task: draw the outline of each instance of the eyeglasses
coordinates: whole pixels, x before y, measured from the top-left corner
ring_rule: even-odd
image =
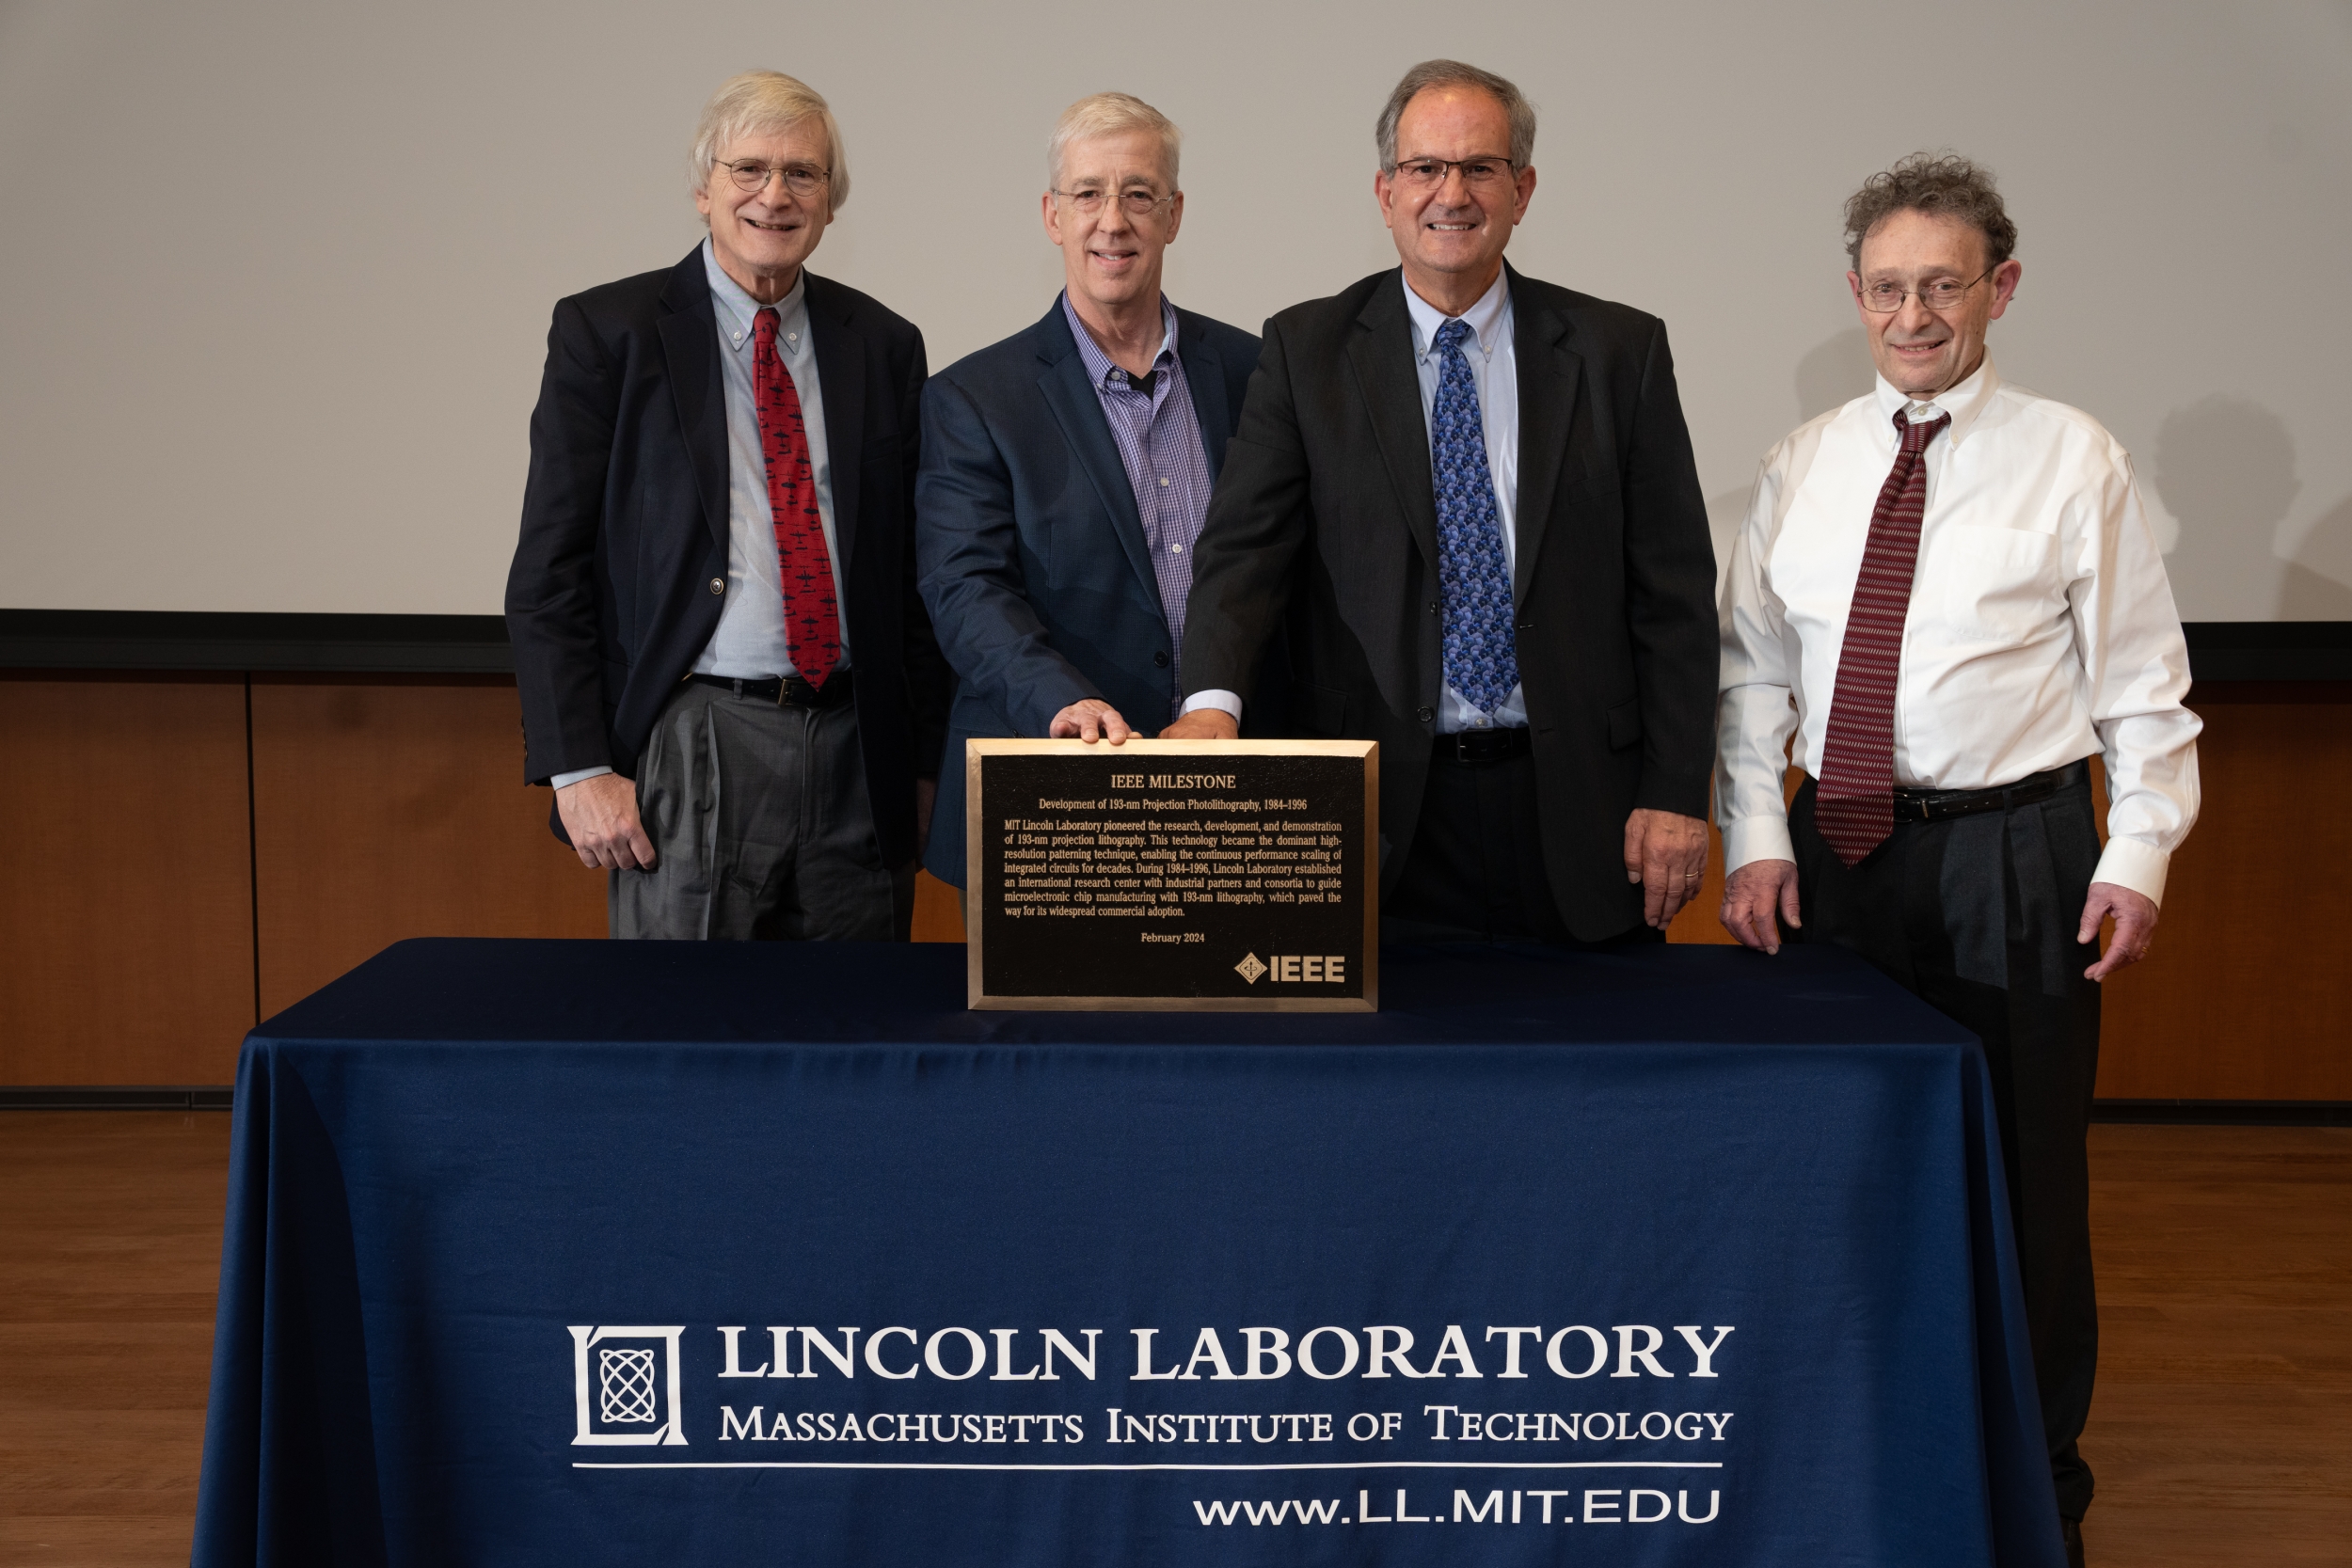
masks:
[[[747,193],[765,191],[771,179],[781,179],[787,191],[797,199],[810,199],[825,190],[830,183],[830,171],[804,165],[771,165],[755,160],[726,162],[714,160],[714,166],[727,169],[738,188]]]
[[[1990,269],[1965,284],[1946,278],[1931,282],[1915,290],[1907,289],[1891,280],[1864,285],[1857,292],[1863,307],[1875,313],[1892,313],[1900,309],[1907,299],[1915,295],[1930,310],[1945,310],[1955,306],[1994,269]]]
[[[1120,190],[1117,195],[1118,204],[1131,219],[1145,220],[1174,200],[1174,194],[1159,197],[1144,186]],[[1101,187],[1083,186],[1073,191],[1052,190],[1052,194],[1068,204],[1080,215],[1092,216],[1101,213],[1110,193]]]
[[[1452,170],[1459,170],[1466,185],[1476,191],[1494,191],[1507,185],[1513,181],[1518,166],[1506,158],[1488,155],[1461,160],[1421,158],[1401,161],[1392,167],[1391,176],[1399,184],[1415,191],[1432,191],[1443,185]]]

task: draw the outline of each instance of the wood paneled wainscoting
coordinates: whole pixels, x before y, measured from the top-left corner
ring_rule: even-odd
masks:
[[[85,673],[25,670],[0,673],[0,735],[11,762],[3,791],[18,853],[15,895],[0,910],[0,1085],[227,1085],[245,1030],[394,941],[420,935],[599,937],[605,929],[603,883],[547,832],[548,793],[523,784],[519,719],[512,677],[493,674]],[[2122,1100],[2352,1100],[2352,959],[2324,936],[2331,868],[2352,863],[2352,816],[2323,804],[2337,781],[2352,773],[2352,682],[2201,683],[2191,702],[2203,717],[2204,816],[2174,864],[2153,958],[2108,985],[2099,1093]],[[1726,941],[1714,918],[1722,882],[1718,854],[1697,903],[1674,923],[1676,941]],[[917,940],[961,940],[950,890],[922,878]]]

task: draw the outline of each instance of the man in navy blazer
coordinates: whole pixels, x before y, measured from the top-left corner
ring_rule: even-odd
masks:
[[[951,681],[914,587],[911,500],[925,356],[918,329],[864,293],[810,274],[803,264],[849,191],[839,131],[821,96],[787,75],[754,71],[724,83],[705,109],[695,140],[691,188],[711,235],[675,267],[620,280],[563,300],[556,306],[506,606],[524,720],[527,779],[555,786],[556,832],[608,879],[614,937],[903,940]]]
[[[1063,114],[1049,142],[1049,186],[1041,202],[1047,234],[1064,253],[1066,290],[1038,324],[937,373],[923,393],[925,446],[915,488],[920,590],[961,685],[950,718],[926,868],[960,889],[966,879],[962,743],[970,737],[1074,737],[1120,744],[1132,735],[1152,736],[1175,715],[1192,550],[1259,352],[1255,336],[1171,306],[1161,293],[1162,260],[1183,219],[1176,127],[1141,100],[1108,92],[1081,100]]]

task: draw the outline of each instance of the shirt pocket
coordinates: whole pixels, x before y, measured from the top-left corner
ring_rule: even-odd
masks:
[[[1925,543],[1915,570],[1910,621],[1911,633],[1948,643],[2014,645],[2027,641],[2063,607],[2063,596],[2058,570],[2058,542],[2053,535],[2027,531],[1951,524],[1936,531]]]

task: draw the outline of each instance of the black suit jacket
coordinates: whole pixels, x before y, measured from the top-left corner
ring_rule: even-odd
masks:
[[[1642,806],[1703,817],[1708,797],[1718,656],[1711,542],[1661,322],[1628,309],[1510,273],[1520,422],[1515,578],[1518,657],[1536,767],[1546,869],[1569,931],[1587,941],[1612,936],[1641,921],[1642,889],[1627,881],[1621,852],[1627,815]],[[1442,685],[1434,480],[1400,271],[1390,270],[1273,317],[1197,553],[1184,660],[1186,693],[1222,687],[1248,698],[1258,649],[1287,633],[1291,652],[1293,728],[1300,733],[1380,742],[1383,890],[1391,888],[1413,845]]]
[[[962,741],[971,737],[1041,737],[1059,710],[1088,697],[1106,701],[1146,736],[1167,723],[1175,694],[1174,650],[1134,491],[1059,298],[1039,323],[938,372],[924,390],[926,445],[916,488],[921,587],[949,661],[959,675],[926,866],[945,881],[963,885],[965,846]],[[1255,336],[1180,309],[1177,347],[1213,480],[1221,465],[1259,349]]]
[[[652,724],[717,628],[728,572],[729,461],[716,320],[700,247],[671,270],[628,277],[560,301],[554,311],[541,394],[532,418],[530,474],[505,606],[523,711],[529,781],[603,764],[630,778]],[[864,293],[808,274],[805,301],[821,385],[856,711],[870,804],[885,865],[902,865],[915,853],[914,779],[937,768],[950,679],[914,586],[911,501],[926,359],[919,330]]]

